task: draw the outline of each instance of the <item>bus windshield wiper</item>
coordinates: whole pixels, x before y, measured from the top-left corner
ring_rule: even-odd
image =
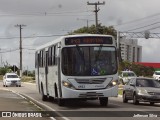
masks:
[[[101,45],[100,44],[99,49],[95,57],[96,57],[95,59],[95,63],[99,58],[100,54],[102,50],[103,45]]]
[[[84,67],[85,65],[85,61],[83,53],[81,51],[79,46],[77,44],[76,46],[77,50],[80,56],[84,63]]]

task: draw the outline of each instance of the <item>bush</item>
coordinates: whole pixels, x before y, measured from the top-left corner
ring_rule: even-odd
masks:
[[[24,82],[34,82],[35,80],[35,78],[33,77],[26,76],[22,76],[21,81]]]

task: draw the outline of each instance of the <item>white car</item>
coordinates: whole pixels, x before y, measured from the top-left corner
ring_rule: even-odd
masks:
[[[122,71],[119,76],[120,83],[121,82],[123,83],[121,84],[125,84],[132,78],[137,77],[137,75],[132,71]]]
[[[17,74],[13,73],[6,73],[3,77],[3,87],[14,86],[21,87],[21,80]]]
[[[159,81],[160,81],[160,71],[155,71],[153,75],[153,79],[154,78]]]

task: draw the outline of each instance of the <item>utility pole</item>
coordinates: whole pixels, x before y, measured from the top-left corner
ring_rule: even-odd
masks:
[[[1,66],[0,67],[3,67],[2,62],[3,62],[2,57],[1,49],[0,47],[1,59]]]
[[[98,1],[99,2],[91,3],[87,2],[87,5],[95,5],[95,10],[92,12],[95,12],[95,22],[96,32],[98,32],[98,28],[97,30],[98,24],[98,12],[100,9],[96,7],[99,5],[104,5],[105,4],[104,0],[103,3],[101,3]]]
[[[20,51],[20,77],[22,77],[22,35],[21,30],[22,32],[22,27],[25,27],[27,25],[20,25],[22,24],[18,25],[19,24],[15,25],[15,27],[19,27],[20,31],[20,43],[19,47]]]

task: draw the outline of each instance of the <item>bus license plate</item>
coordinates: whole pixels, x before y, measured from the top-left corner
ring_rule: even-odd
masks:
[[[79,85],[78,88],[81,89],[85,88],[85,85]]]

